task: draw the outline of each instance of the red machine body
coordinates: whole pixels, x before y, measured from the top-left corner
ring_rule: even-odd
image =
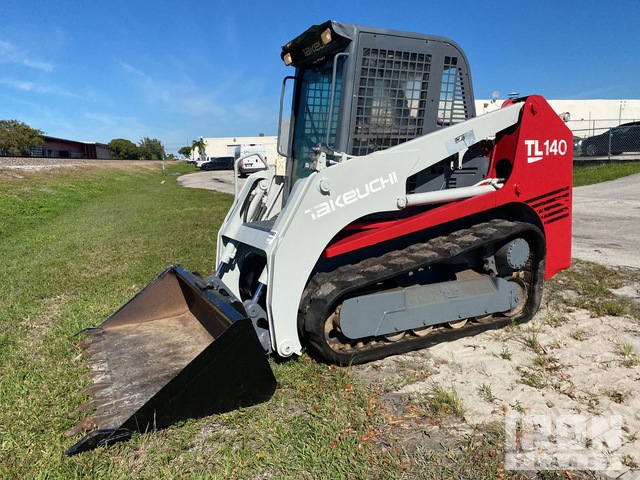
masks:
[[[526,97],[519,123],[513,128],[501,132],[497,135],[492,150],[487,154],[492,158],[488,177],[495,178],[507,176],[503,187],[494,192],[467,199],[444,204],[407,218],[354,224],[350,228],[354,231],[327,246],[324,256],[330,258],[465,217],[493,210],[503,211],[508,216],[518,219],[528,219],[542,230],[546,239],[546,265],[545,278],[549,279],[557,272],[570,266],[571,258],[571,225],[572,143],[571,132],[562,125],[562,121],[544,99],[539,96]],[[507,101],[505,106],[513,102]]]

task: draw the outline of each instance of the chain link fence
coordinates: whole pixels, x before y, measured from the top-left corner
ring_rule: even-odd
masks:
[[[603,119],[601,120],[591,120],[589,128],[572,128],[571,122],[568,122],[568,126],[572,129],[574,137],[573,136],[574,157],[607,157],[625,155],[632,155],[640,157],[640,121],[609,120]]]

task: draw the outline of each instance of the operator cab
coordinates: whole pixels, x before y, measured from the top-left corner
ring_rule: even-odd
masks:
[[[448,38],[345,24],[329,21],[312,27],[282,48],[281,56],[285,64],[296,67],[295,77],[287,77],[283,85],[283,99],[288,80],[294,80],[288,133],[281,127],[279,145],[287,145],[280,154],[287,157],[286,192],[290,191],[296,181],[325,166],[318,163],[320,153],[325,153],[328,164],[346,160],[351,156],[361,156],[391,147],[441,128],[463,121],[475,115],[470,72],[467,59],[460,47]],[[422,178],[411,178],[413,189],[443,174],[435,172],[421,172]]]

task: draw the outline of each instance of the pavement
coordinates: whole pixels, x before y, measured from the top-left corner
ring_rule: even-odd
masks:
[[[616,180],[583,187],[578,187],[573,190],[573,246],[572,257],[611,266],[622,266],[640,268],[640,246],[637,242],[640,237],[640,173]],[[177,181],[183,186],[193,188],[202,188],[232,194],[234,193],[233,171],[216,171],[214,172],[200,172],[181,176]],[[245,179],[238,178],[239,188],[244,184]]]
[[[234,172],[229,170],[221,170],[219,171],[200,171],[195,173],[183,175],[178,178],[178,183],[182,186],[190,188],[200,188],[234,195]],[[243,186],[246,179],[237,177],[239,190]]]
[[[573,189],[573,246],[572,257],[611,266],[622,266],[640,268],[640,246],[637,241],[640,237],[640,173],[615,180]]]

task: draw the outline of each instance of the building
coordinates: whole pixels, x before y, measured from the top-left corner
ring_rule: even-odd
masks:
[[[205,152],[207,157],[233,156],[236,147],[242,145],[262,145],[264,146],[268,156],[277,157],[277,136],[266,136],[262,134],[254,137],[230,137],[208,138],[203,138],[206,147]]]
[[[276,165],[279,169],[284,167],[285,159],[277,153],[277,136],[267,136],[260,134],[259,136],[251,137],[231,137],[209,138],[203,138],[205,145],[205,154],[207,158],[213,157],[234,156],[235,148],[241,145],[263,145],[266,151],[267,161],[268,165]],[[191,153],[197,156],[197,151]]]
[[[640,120],[640,100],[635,99],[625,100],[548,100],[550,105],[567,124],[576,137],[587,137],[602,133],[607,129],[625,123]],[[476,114],[481,115],[500,108],[504,100],[476,100]]]
[[[110,154],[109,145],[95,142],[83,142],[58,138],[44,135],[43,137],[44,141],[43,145],[32,150],[32,156],[63,158],[101,159],[110,159]]]

